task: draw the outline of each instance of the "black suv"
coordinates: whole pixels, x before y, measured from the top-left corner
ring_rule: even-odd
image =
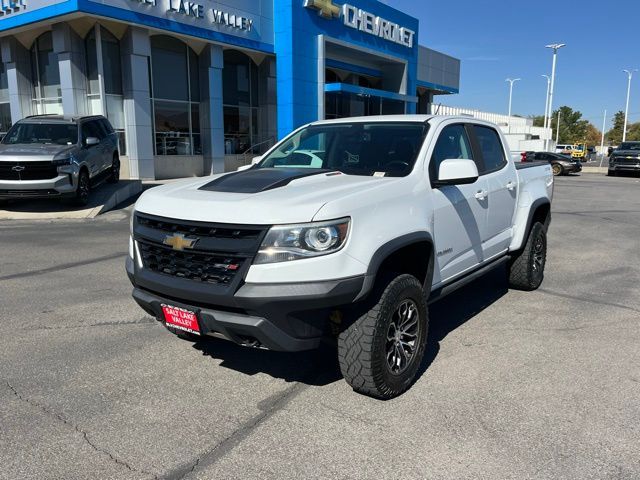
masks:
[[[621,172],[629,172],[640,173],[640,142],[635,141],[633,142],[623,142],[611,153],[609,158],[608,175],[611,176],[615,176]]]

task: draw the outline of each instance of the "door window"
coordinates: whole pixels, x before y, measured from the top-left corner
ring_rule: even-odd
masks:
[[[481,175],[499,170],[504,167],[507,163],[502,143],[498,134],[493,128],[477,125],[475,125],[474,128],[483,159],[483,165],[479,173]]]
[[[446,126],[442,131],[434,148],[430,163],[430,175],[432,179],[436,180],[440,164],[447,159],[469,159],[474,160],[469,139],[464,125],[460,124]]]
[[[83,124],[82,129],[82,140],[83,144],[86,144],[86,139],[89,137],[95,137],[102,141],[105,137],[104,132],[100,127],[97,121],[93,120]]]

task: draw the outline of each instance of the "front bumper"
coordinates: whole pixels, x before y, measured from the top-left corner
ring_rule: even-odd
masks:
[[[636,172],[640,172],[640,159],[638,162],[630,163],[632,162],[626,163],[610,162],[608,169],[611,171],[617,171]]]
[[[0,180],[0,198],[10,199],[27,198],[53,198],[73,195],[75,191],[75,174],[60,173],[56,178],[44,180]]]
[[[564,171],[568,173],[577,173],[582,171],[582,167],[581,163],[577,162],[578,163],[572,163],[563,167]]]
[[[284,351],[300,351],[316,348],[327,333],[331,311],[340,306],[351,304],[362,291],[365,275],[330,281],[280,284],[266,284],[244,283],[233,293],[225,295],[203,294],[195,284],[191,290],[187,287],[191,281],[153,273],[137,266],[131,257],[127,257],[126,264],[127,273],[134,287],[132,298],[148,313],[164,324],[161,307],[163,303],[192,310],[198,313],[202,334],[224,338],[241,345]]]

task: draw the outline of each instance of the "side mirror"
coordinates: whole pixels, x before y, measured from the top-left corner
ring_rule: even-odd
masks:
[[[445,159],[440,164],[438,173],[438,177],[435,183],[437,185],[454,185],[471,184],[475,182],[479,176],[476,164],[473,160],[467,159]]]
[[[243,165],[237,168],[236,171],[242,171],[250,169],[252,167],[257,164],[262,160],[262,156],[257,156],[252,158],[251,163],[247,165]]]
[[[94,137],[87,137],[85,141],[85,145],[89,147],[89,146],[93,146],[99,144],[100,142],[100,140],[98,138]]]

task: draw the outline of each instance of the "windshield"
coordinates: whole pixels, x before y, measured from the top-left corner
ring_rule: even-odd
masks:
[[[77,126],[72,124],[52,123],[18,123],[12,127],[2,141],[3,144],[42,144],[71,145],[76,144],[78,140]]]
[[[427,123],[413,122],[356,122],[348,123],[309,126],[296,133],[265,157],[255,168],[299,168],[339,170],[345,174],[367,176],[406,176],[411,172],[428,128]]]
[[[626,143],[621,143],[619,147],[618,146],[618,150],[640,150],[640,142],[624,142]]]

